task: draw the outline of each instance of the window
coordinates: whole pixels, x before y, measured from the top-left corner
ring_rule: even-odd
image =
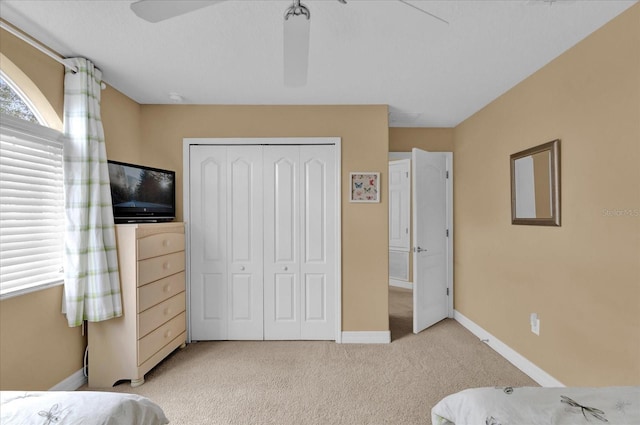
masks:
[[[25,292],[33,288],[62,282],[62,258],[64,221],[63,166],[62,162],[63,134],[37,123],[42,121],[37,111],[5,75],[0,75],[0,156],[0,296],[4,297]]]
[[[44,124],[43,119],[38,117],[34,107],[30,103],[27,97],[23,95],[17,86],[0,71],[0,112],[27,121],[40,124]]]

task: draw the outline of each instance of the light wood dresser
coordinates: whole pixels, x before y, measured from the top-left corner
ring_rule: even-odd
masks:
[[[178,347],[184,347],[186,335],[184,224],[176,222],[164,223],[116,224],[116,234],[123,306],[123,313],[121,317],[101,322],[88,322],[88,387],[111,387],[119,380],[131,380],[131,387],[143,385],[145,374]]]

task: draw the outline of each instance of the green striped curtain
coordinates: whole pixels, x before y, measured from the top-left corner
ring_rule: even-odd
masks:
[[[100,113],[101,71],[85,58],[73,58],[77,71],[66,70],[64,84],[64,131],[68,139],[64,147],[65,221],[64,276],[65,280],[63,309],[70,327],[79,326],[85,321],[101,321],[123,315],[116,249],[115,234],[104,135]]]

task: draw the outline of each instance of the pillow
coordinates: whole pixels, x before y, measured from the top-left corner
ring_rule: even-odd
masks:
[[[55,391],[37,392],[13,391],[1,391],[0,396],[0,423],[4,424],[51,423],[63,423],[90,425],[158,425],[170,423],[162,409],[150,400],[139,395],[122,393],[80,391],[76,392]]]
[[[587,388],[573,387],[551,388],[529,387],[493,387],[469,389],[447,396],[435,405],[432,410],[432,424],[437,425],[455,424],[460,425],[470,425],[474,424],[495,425],[526,424],[531,425],[568,424],[572,425],[606,423],[610,425],[621,425],[640,424],[640,387],[609,387]]]

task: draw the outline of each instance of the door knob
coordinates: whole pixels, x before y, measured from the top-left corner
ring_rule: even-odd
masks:
[[[414,247],[414,252],[419,253],[424,251],[425,253],[427,250],[428,249],[424,249],[418,246],[419,247]]]

